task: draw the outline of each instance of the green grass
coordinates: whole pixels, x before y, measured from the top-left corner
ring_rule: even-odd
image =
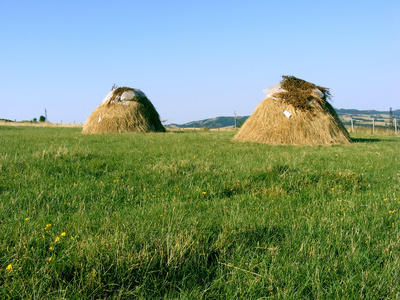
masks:
[[[0,126],[0,299],[259,299],[331,299],[335,298],[360,299],[396,299],[400,294],[400,233],[399,229],[400,197],[400,140],[397,136],[357,134],[351,146],[311,147],[276,146],[231,142],[235,132],[193,131],[156,134],[82,135],[78,128],[45,128]]]

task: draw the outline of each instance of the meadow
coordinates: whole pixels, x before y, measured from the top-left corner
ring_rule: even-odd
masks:
[[[0,299],[368,299],[397,299],[400,295],[400,140],[398,136],[383,134],[352,134],[354,143],[348,146],[277,146],[232,142],[235,131],[176,131],[154,134],[123,134],[83,135],[80,128],[23,127],[0,126]]]

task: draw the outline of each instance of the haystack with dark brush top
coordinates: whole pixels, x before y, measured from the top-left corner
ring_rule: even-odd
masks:
[[[114,89],[107,95],[103,101],[92,113],[84,124],[82,132],[85,133],[116,133],[139,132],[164,132],[166,131],[160,120],[159,115],[153,105],[142,91],[126,87],[123,87]]]
[[[292,76],[282,76],[283,79],[280,84],[274,86],[266,92],[267,96],[256,108],[252,114],[245,122],[238,133],[234,138],[235,141],[264,143],[269,144],[310,145],[349,144],[351,141],[349,135],[332,106],[327,101],[331,96],[328,88],[322,87]]]

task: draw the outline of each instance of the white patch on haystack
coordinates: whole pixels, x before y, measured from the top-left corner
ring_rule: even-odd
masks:
[[[288,118],[292,117],[291,116],[290,112],[289,112],[286,110],[282,113]]]
[[[136,94],[133,90],[129,90],[122,93],[122,94],[120,98],[121,101],[129,101],[133,99],[136,95]]]
[[[101,120],[101,115],[98,119],[98,124]]]
[[[282,92],[283,92],[287,91],[283,89],[282,90],[280,82],[264,90],[263,91],[263,92],[266,96],[267,97],[274,99],[278,99],[275,97],[274,98],[274,94]]]
[[[106,103],[109,99],[110,101],[110,99],[113,95],[113,92],[115,91],[110,91],[103,100],[102,103],[102,104]]]

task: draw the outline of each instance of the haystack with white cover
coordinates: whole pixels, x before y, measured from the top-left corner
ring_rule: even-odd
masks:
[[[269,144],[304,145],[339,144],[347,144],[351,142],[349,135],[332,106],[327,101],[331,96],[328,88],[321,87],[293,76],[282,76],[283,80],[279,83],[265,90],[266,97],[256,108],[252,114],[245,122],[238,133],[234,138],[235,141],[264,143]]]
[[[102,102],[92,113],[84,124],[82,133],[116,133],[139,132],[164,132],[166,131],[160,120],[159,115],[153,105],[142,91],[127,87],[123,87],[114,89],[108,93]]]

